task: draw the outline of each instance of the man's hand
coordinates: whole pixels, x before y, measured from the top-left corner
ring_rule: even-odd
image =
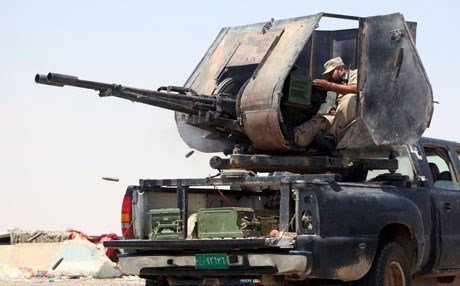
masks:
[[[313,80],[313,85],[319,89],[321,90],[330,91],[336,92],[340,94],[347,94],[352,93],[356,94],[357,92],[357,85],[355,84],[350,84],[350,85],[334,83],[323,79],[317,79]]]
[[[335,115],[336,113],[336,107],[330,106],[329,108],[328,106],[326,113],[329,115]]]
[[[317,79],[313,80],[313,85],[322,90],[327,90],[325,91],[331,90],[331,83],[329,81],[322,79]]]

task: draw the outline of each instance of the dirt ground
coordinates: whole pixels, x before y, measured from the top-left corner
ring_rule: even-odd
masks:
[[[123,277],[125,278],[107,279],[90,279],[86,278],[76,279],[67,279],[33,278],[29,279],[7,280],[0,280],[0,286],[56,286],[60,285],[71,286],[145,286],[145,280],[137,277]],[[415,286],[460,286],[460,278],[457,278],[455,282],[451,284],[441,283],[437,283],[436,279],[432,279],[428,278],[422,279],[418,278],[413,284]]]
[[[145,280],[140,278],[135,278],[128,278],[106,279],[62,279],[38,278],[11,280],[0,280],[0,285],[3,286],[46,286],[56,286],[60,285],[71,286],[145,286]]]

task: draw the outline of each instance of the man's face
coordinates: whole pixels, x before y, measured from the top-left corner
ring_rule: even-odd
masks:
[[[336,83],[342,83],[343,80],[345,75],[346,75],[346,69],[343,67],[338,67],[331,72],[325,76],[328,81]]]

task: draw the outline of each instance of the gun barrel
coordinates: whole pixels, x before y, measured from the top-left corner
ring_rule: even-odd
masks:
[[[64,86],[72,86],[81,88],[90,89],[98,91],[100,96],[113,96],[122,98],[136,102],[139,102],[171,110],[193,114],[197,114],[201,110],[210,110],[215,111],[218,109],[228,114],[232,115],[236,114],[234,109],[236,101],[230,98],[219,98],[212,96],[197,95],[193,90],[181,87],[161,88],[158,90],[150,90],[128,87],[116,84],[112,84],[82,80],[75,76],[55,73],[49,73],[46,75],[37,74],[35,77],[35,82],[41,84],[63,87]],[[219,109],[218,104],[227,106]]]
[[[78,77],[70,75],[61,74],[55,73],[49,73],[46,77],[48,81],[48,82],[53,83],[59,84],[63,86],[67,85],[68,86],[72,86],[82,88],[92,89],[95,90],[102,91],[113,88],[115,86],[114,84],[110,84],[91,81],[83,80],[78,79]]]
[[[56,86],[62,87],[65,85],[62,85],[62,84],[49,81],[46,75],[42,75],[38,74],[35,77],[35,82],[41,84]]]
[[[64,84],[75,84],[79,81],[77,77],[75,76],[66,75],[53,73],[48,73],[47,78],[48,80],[52,82],[56,82]]]

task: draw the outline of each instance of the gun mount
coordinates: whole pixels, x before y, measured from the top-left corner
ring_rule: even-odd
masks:
[[[176,111],[175,118],[180,135],[189,146],[203,152],[217,152],[261,155],[290,156],[298,151],[292,144],[294,127],[325,111],[328,107],[326,101],[331,95],[314,87],[311,80],[321,77],[323,63],[332,57],[341,56],[351,69],[358,69],[358,98],[356,119],[336,134],[335,148],[348,150],[416,143],[429,125],[433,110],[431,87],[415,47],[416,24],[405,21],[401,13],[364,18],[321,13],[315,15],[222,29],[216,39],[183,87],[161,87],[157,90],[148,90],[83,80],[73,76],[51,73],[34,77],[37,83],[62,87],[66,85],[96,90],[101,97],[114,96]],[[319,22],[323,16],[357,21],[358,29],[327,31],[318,30]],[[248,161],[241,156],[242,164],[233,159],[231,166],[245,165]],[[267,169],[262,160],[257,163],[262,171]],[[339,168],[348,162],[338,162]],[[280,169],[286,168],[281,162]]]

